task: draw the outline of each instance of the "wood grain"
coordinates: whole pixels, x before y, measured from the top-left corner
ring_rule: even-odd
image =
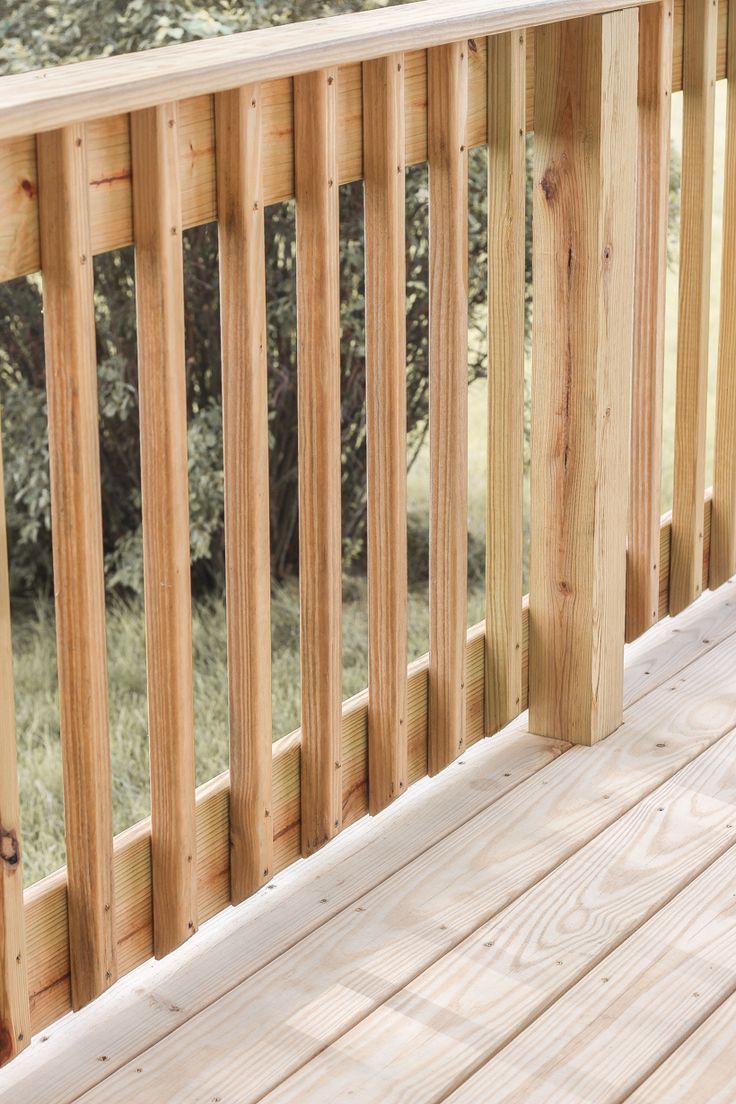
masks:
[[[635,207],[637,16],[623,12],[544,28],[537,32],[537,113],[535,139],[534,244],[535,311],[533,339],[532,421],[529,684],[530,730],[587,744],[603,739],[622,722],[631,350],[632,346],[634,237],[630,214]]]
[[[482,741],[431,785],[413,786],[404,800],[378,819],[364,820],[360,830],[345,834],[305,864],[294,864],[266,894],[258,894],[236,912],[227,910],[201,932],[196,947],[191,942],[176,955],[118,984],[111,996],[80,1017],[67,1017],[52,1029],[46,1042],[4,1072],[8,1092],[24,1093],[30,1104],[52,1104],[82,1092],[172,1030],[350,904],[372,887],[555,757],[566,746],[524,733],[522,719],[492,740]],[[734,583],[702,598],[675,621],[659,625],[626,650],[626,702],[637,701],[706,651],[711,651],[733,631]],[[207,909],[221,907],[228,901],[227,850],[204,825],[214,817],[226,834],[227,817],[221,818],[217,792],[211,787],[202,787],[198,809],[203,831],[218,865],[219,906],[211,891],[207,893]],[[476,649],[477,637],[470,637],[469,659],[477,653],[477,664],[469,671],[468,687],[479,672],[481,693],[473,692],[469,702],[470,732],[482,732],[483,716],[482,686],[483,654]],[[281,784],[284,740],[275,745],[276,809],[280,825],[288,791]],[[135,872],[135,849],[142,836],[126,833],[126,861]],[[426,763],[426,729],[418,738],[414,729],[409,760],[416,773],[418,739],[423,740]],[[116,868],[117,884],[132,887],[132,877],[120,863]],[[353,739],[345,759],[349,762],[360,749]],[[117,911],[135,921],[131,907]],[[365,707],[364,694],[349,708]],[[473,785],[468,785],[467,771],[473,771]],[[364,861],[370,843],[372,862]],[[426,704],[426,666],[423,675]]]
[[[29,981],[33,1032],[38,1032],[70,1009],[66,873],[63,868],[25,891]],[[703,598],[675,620],[653,629],[631,646],[628,653],[633,666],[625,686],[625,702],[630,705],[664,681],[689,662],[713,648],[733,631],[733,604],[728,586]],[[148,818],[115,838],[114,864],[116,933],[119,972],[123,974],[152,956],[150,822]],[[227,772],[197,789],[198,913],[202,922],[226,908],[230,900],[229,849],[229,778]],[[274,872],[282,870],[300,858],[300,733],[296,731],[273,744]],[[363,691],[342,705],[342,791],[343,827],[354,823],[368,812],[367,691]],[[407,683],[408,781],[409,788],[427,773],[428,659],[426,655],[409,666]],[[484,692],[484,627],[482,622],[468,631],[465,688],[468,745],[473,745],[485,735]],[[670,522],[665,517],[662,529],[660,619],[667,616]],[[528,605],[524,600],[523,611],[522,705],[526,708],[527,682]],[[710,504],[707,500],[704,573],[707,580]]]
[[[486,731],[493,734],[520,712],[522,694],[522,629],[523,521],[526,185],[526,130],[525,123],[526,33],[513,32],[488,39],[488,398],[488,456],[486,522]]]
[[[631,642],[658,619],[664,357],[667,254],[672,64],[673,0],[663,2],[640,10],[639,23],[638,110],[639,125],[638,166],[634,293],[634,351],[633,355],[630,488],[626,593],[626,639]]]
[[[612,0],[519,0],[511,5],[507,0],[455,0],[450,9],[445,0],[426,0],[411,7],[375,10],[273,27],[155,50],[91,61],[3,78],[0,106],[0,137],[4,138],[151,106],[189,94],[215,92],[277,77],[293,76],[354,61],[362,61],[411,48],[427,47],[558,20],[606,11]],[[618,8],[636,7],[649,0],[615,0]]]
[[[379,818],[365,818],[357,831],[344,834],[305,863],[298,863],[237,910],[227,909],[175,955],[147,967],[117,985],[111,996],[81,1016],[68,1017],[51,1029],[44,1044],[4,1071],[3,1091],[34,1104],[57,1104],[80,1094],[270,962],[400,868],[562,753],[567,746],[525,734],[516,726],[492,741],[482,741],[432,785],[417,786]],[[473,770],[476,786],[467,785],[467,771]]]
[[[732,728],[736,720],[736,700],[728,694],[712,706],[736,659],[736,637],[731,636],[720,649],[681,672],[676,680],[647,696],[630,710],[623,728],[594,751],[576,746],[392,876],[277,959],[97,1087],[89,1096],[89,1104],[118,1100],[134,1092],[141,1104],[160,1100],[163,1090],[184,1104],[195,1101],[198,1084],[235,1104],[260,1100],[303,1100],[298,1077],[286,1085],[280,1083],[428,968],[548,874]],[[310,1099],[325,1100],[324,1090]],[[206,1037],[206,1049],[196,1043]]]
[[[509,906],[336,1041],[273,1093],[271,1100],[315,1102],[349,1099],[357,1104],[401,1104],[408,1100],[441,1100],[505,1046],[679,892],[736,842],[736,764],[736,736],[732,732],[662,785]],[[485,1100],[496,1100],[493,1084]],[[585,1102],[598,1099],[592,1091]]]
[[[67,865],[72,1004],[78,1009],[109,986],[117,974],[113,936],[112,823],[101,496],[93,277],[86,189],[86,150],[82,128],[72,127],[38,136],[41,245],[51,494],[51,512]]]
[[[86,126],[87,134],[92,250],[96,254],[131,244],[133,240],[129,134],[128,116],[119,114],[90,121]],[[39,269],[37,176],[34,135],[0,141],[0,281]],[[204,94],[180,100],[180,175],[182,182],[182,217],[185,228],[212,221],[217,218],[213,95]],[[294,198],[292,81],[288,77],[263,83],[263,158],[264,202],[268,204]],[[340,184],[362,178],[362,138],[361,65],[353,62],[339,67],[338,92],[338,172]],[[427,160],[426,50],[413,49],[405,54],[406,164],[413,164]],[[477,51],[469,54],[469,106],[467,140],[469,147],[484,145],[487,139],[486,39],[476,38]],[[675,0],[673,52],[673,92],[682,89],[683,0]],[[534,130],[534,29],[527,29],[526,127]],[[727,0],[719,0],[717,78],[726,76]]]
[[[404,57],[401,53],[363,63],[363,139],[365,226],[365,302],[368,531],[369,691],[368,703],[369,805],[371,813],[379,812],[406,789],[407,781],[407,531],[406,508],[406,366]]]
[[[729,73],[726,127],[726,150],[723,187],[723,239],[720,302],[720,325],[718,359],[713,497],[712,543],[709,584],[712,588],[718,586],[736,572],[736,411],[736,9],[732,6],[728,42],[728,61]]]
[[[733,1029],[736,1012],[736,992],[730,995],[671,1055],[663,1061],[628,1099],[633,1104],[659,1104],[666,1100],[668,1104],[728,1104],[736,1098],[736,1066],[733,1049]]]
[[[187,454],[187,411],[185,369],[182,234],[177,156],[177,105],[167,104],[132,115],[131,132],[136,253],[135,258],[139,384],[144,575],[151,781],[154,954],[161,958],[193,934],[197,927],[192,650]]]
[[[464,677],[467,612],[467,439],[468,365],[468,209],[467,205],[468,157],[466,139],[468,43],[454,43],[431,50],[428,56],[429,261],[429,440],[430,492],[429,549],[429,693],[429,774],[434,774],[445,768],[465,747]]]
[[[736,873],[736,848],[732,847],[610,955],[448,1099],[457,1104],[493,1100],[495,1104],[544,1104],[560,1098],[571,1104],[612,1104],[626,1098],[733,990],[736,973],[736,902],[728,890]],[[734,816],[726,802],[723,815]]]
[[[9,575],[8,565],[2,447],[0,442],[0,777],[0,1067],[27,1046],[31,1037],[23,892],[23,857],[18,786]]]
[[[228,637],[228,676],[230,719],[230,778],[231,900],[238,904],[270,877],[273,863],[273,833],[271,808],[272,726],[271,689],[271,582],[269,528],[269,452],[264,217],[261,164],[262,138],[262,90],[255,85],[217,94],[215,103],[219,229],[220,301],[221,305],[226,589]]]
[[[700,567],[703,547],[703,496],[705,482],[706,425],[712,217],[713,163],[717,24],[718,9],[711,0],[688,0],[685,9],[685,46],[683,58],[683,136],[680,231],[679,296],[672,531],[672,561],[670,583],[670,609],[673,615],[683,610],[701,591]]]
[[[339,218],[336,137],[336,70],[321,70],[294,79],[297,224],[297,355],[298,384],[300,603],[301,657],[301,825],[303,854],[309,855],[340,831],[342,817],[340,724],[342,639],[341,476]]]

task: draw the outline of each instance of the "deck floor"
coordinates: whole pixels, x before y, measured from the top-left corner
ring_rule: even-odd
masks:
[[[163,962],[146,964],[82,1013],[65,1018],[0,1074],[0,1100],[61,1104],[66,1101],[204,1104],[373,1102],[534,1102],[734,1104],[736,1091],[736,590],[732,581],[677,619],[659,625],[627,652],[625,724],[594,749],[572,748],[529,735],[524,716],[498,736],[479,744],[440,777],[420,783],[392,809],[351,829],[309,862],[296,865],[250,901],[210,922],[181,950]]]

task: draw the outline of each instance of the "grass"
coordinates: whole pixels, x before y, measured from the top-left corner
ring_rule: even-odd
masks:
[[[65,863],[63,809],[53,606],[41,600],[14,621],[14,646],[19,774],[25,859],[24,880],[28,885]],[[114,826],[116,833],[149,814],[149,798],[144,629],[142,604],[113,601],[108,608],[107,622]],[[228,718],[225,615],[223,601],[212,599],[196,604],[193,619],[196,756],[198,785],[226,769],[228,764]],[[295,585],[277,589],[272,600],[273,708],[274,739],[299,725],[300,707],[298,593]],[[367,610],[365,580],[348,579],[345,586],[343,622],[343,695],[347,698],[367,685]],[[428,611],[422,587],[409,597],[409,654],[413,658],[427,651]],[[482,619],[482,594],[477,586],[472,597],[473,620]]]
[[[40,600],[14,612],[14,657],[25,881],[28,885],[65,862],[53,606]],[[114,822],[116,833],[149,814],[149,797],[143,609],[140,603],[127,604],[115,599],[110,604],[107,618]],[[197,782],[205,781],[227,768],[228,719],[224,601],[211,599],[196,605],[193,620]],[[273,729],[275,738],[298,727],[300,712],[298,592],[295,584],[279,588],[272,599]],[[469,390],[469,625],[483,618],[483,579],[487,385],[481,378]],[[343,694],[347,698],[367,684],[367,614],[365,578],[351,577],[345,580],[343,619]],[[711,373],[708,418],[708,481],[711,477],[721,238],[722,180],[724,157],[725,82],[719,82],[717,95],[710,365]],[[671,506],[677,328],[677,264],[668,275],[664,422],[663,511]],[[408,496],[414,564],[426,563],[429,480],[428,454],[426,447],[409,473]],[[411,590],[409,614],[409,657],[416,658],[428,648],[428,591],[425,571],[418,571]],[[681,95],[673,96],[673,143],[681,147]]]

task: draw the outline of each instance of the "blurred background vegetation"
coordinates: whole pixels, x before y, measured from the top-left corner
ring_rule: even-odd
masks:
[[[0,285],[0,391],[11,570],[16,694],[26,881],[31,882],[64,862],[63,815],[59,745],[40,275]],[[95,259],[95,284],[112,757],[116,832],[148,814],[149,808],[133,247]],[[223,583],[223,490],[216,225],[189,229],[184,236],[191,550],[194,603],[195,699],[198,783],[227,768],[227,679]],[[246,4],[215,0],[203,11],[200,0],[71,0],[43,5],[34,0],[21,0],[0,19],[0,73],[14,72],[388,4],[376,0],[251,0]],[[299,659],[294,204],[269,206],[266,213],[269,378],[274,738],[299,726]],[[365,395],[363,304],[362,184],[340,188],[342,334],[343,556],[343,692],[348,697],[367,683]],[[410,659],[426,651],[428,636],[427,274],[428,238],[426,165],[407,170],[407,460],[409,472]],[[469,624],[483,618],[486,382],[486,150],[473,150],[470,157],[469,193]],[[675,114],[671,191],[673,293],[676,289],[676,237],[679,173],[677,104]],[[665,508],[671,491],[672,371],[667,372]],[[673,365],[676,315],[669,311],[668,364]],[[531,258],[527,234],[527,324],[531,313]]]

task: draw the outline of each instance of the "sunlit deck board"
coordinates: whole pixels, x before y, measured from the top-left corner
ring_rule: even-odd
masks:
[[[444,1080],[435,1081],[423,1070],[392,1099],[439,1100],[484,1064],[496,1023],[483,1026],[483,989],[505,993],[493,1015],[504,1016],[499,1047],[554,1001],[561,1007],[598,972],[601,956],[620,953],[689,891],[686,885],[730,847],[736,824],[734,758],[736,634],[731,585],[701,600],[678,623],[661,623],[628,652],[628,705],[623,729],[594,749],[574,748],[543,766],[523,733],[523,719],[368,824],[357,826],[315,858],[222,919],[167,962],[150,966],[81,1014],[52,1029],[49,1043],[36,1043],[0,1076],[0,1100],[71,1102],[96,1081],[85,1102],[174,1099],[182,1103],[220,1095],[223,1100],[326,1100],[367,1100],[390,1100],[395,1090],[385,1037],[350,1069],[352,1047],[386,1017],[392,1054],[411,1053],[427,1024],[446,1041]],[[311,1080],[325,1046],[337,1065],[316,1091]],[[461,1005],[456,1011],[449,985],[431,986],[448,969]],[[571,897],[586,885],[581,913],[570,913]],[[724,974],[729,970],[727,931],[720,951]],[[514,746],[525,756],[526,769],[516,770]],[[494,950],[484,944],[497,941],[504,954],[494,966]],[[728,906],[728,880],[724,873],[721,890]],[[374,1066],[384,1080],[370,1081]]]
[[[732,847],[553,1006],[448,1099],[456,1103],[550,1104],[554,1101],[587,1103],[623,1100],[692,1030],[732,992],[736,981],[736,906],[732,889],[736,868],[736,848]]]
[[[184,949],[156,964],[149,960],[85,1012],[59,1020],[35,1039],[29,1062],[14,1062],[0,1073],[0,1102],[11,1104],[20,1093],[27,1104],[57,1104],[75,1099],[79,1093],[165,1035],[238,983],[250,976],[421,854],[431,842],[439,841],[559,755],[567,747],[524,732],[520,721],[492,740],[475,745],[435,783],[419,782],[400,801],[377,818],[354,825],[306,863],[292,865],[259,893],[237,909],[218,914]],[[638,657],[634,685],[640,692],[642,683],[660,672],[643,654]],[[702,650],[706,647],[691,631],[688,648]],[[473,769],[473,784],[468,786],[467,769]],[[669,643],[681,646],[683,637]]]
[[[529,1024],[648,919],[736,842],[736,732],[732,732],[681,770],[505,910],[399,992],[271,1094],[268,1101],[288,1102],[350,1099],[368,1104],[401,1104],[408,1100],[436,1100],[451,1092],[467,1075],[501,1051],[500,1078],[480,1075],[472,1100],[499,1101],[509,1073],[503,1061],[503,1049]],[[595,1091],[580,1094],[580,1101],[599,1100]]]
[[[736,1098],[736,1053],[734,1049],[734,1026],[736,1022],[736,992],[730,995],[655,1071],[629,1099],[629,1104],[660,1104],[663,1100],[670,1104],[731,1104]]]

